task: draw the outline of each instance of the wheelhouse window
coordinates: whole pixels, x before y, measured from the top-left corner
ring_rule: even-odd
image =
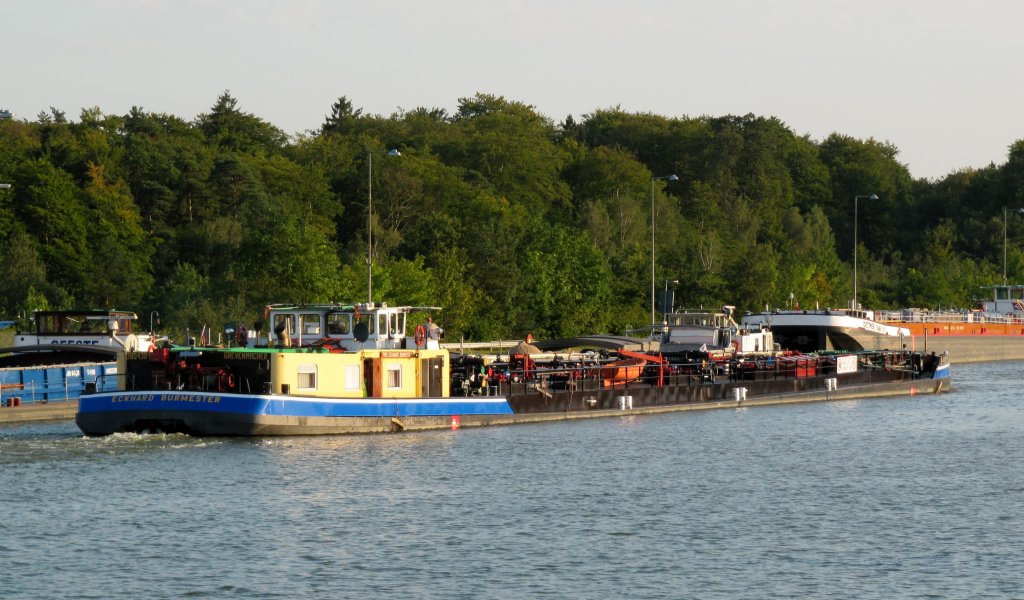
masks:
[[[327,316],[327,331],[329,335],[348,335],[351,331],[351,323],[352,313],[333,313],[328,315]]]
[[[312,336],[319,336],[321,331],[320,315],[317,313],[304,313],[299,315],[301,321],[302,331],[303,335]]]
[[[37,317],[37,330],[39,334],[58,333],[63,333],[63,329],[59,318],[54,315],[41,315]]]
[[[313,390],[317,389],[317,367],[313,364],[304,364],[298,366],[297,381],[297,389],[302,390]]]
[[[394,337],[405,336],[405,313],[392,312],[379,315],[379,331],[381,336]]]
[[[357,324],[364,324],[367,326],[369,335],[373,335],[376,330],[376,321],[373,315],[360,315],[358,319],[354,319],[354,323],[353,328]]]
[[[274,314],[273,332],[279,336],[290,337],[295,333],[295,328],[293,316],[289,314]]]
[[[86,318],[81,324],[79,328],[79,333],[102,334],[106,334],[110,331],[109,326],[111,324],[118,324],[117,320],[108,322],[105,318]]]
[[[399,337],[404,335],[405,327],[404,317],[405,318],[404,313],[396,313],[391,313],[388,317],[389,323],[389,332],[392,337]]]

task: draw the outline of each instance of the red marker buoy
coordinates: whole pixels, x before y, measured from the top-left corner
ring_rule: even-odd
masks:
[[[460,416],[458,415],[453,415],[452,418],[451,424],[451,428],[452,430],[456,430],[460,428]]]

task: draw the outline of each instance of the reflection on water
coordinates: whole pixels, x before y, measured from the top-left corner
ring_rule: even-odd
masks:
[[[1020,363],[984,363],[958,367],[954,394],[631,417],[575,422],[372,436],[238,439],[129,434],[85,439],[71,423],[0,427],[0,562],[0,586],[5,598],[80,597],[409,598],[642,597],[1018,597],[1024,588],[1024,490],[1018,469],[1024,456],[1024,402],[1016,392],[1024,376]]]

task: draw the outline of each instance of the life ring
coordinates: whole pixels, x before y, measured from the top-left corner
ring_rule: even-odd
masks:
[[[417,347],[423,347],[426,337],[426,333],[425,329],[422,325],[418,325],[415,331],[414,339]]]
[[[222,372],[217,373],[217,387],[218,391],[223,392],[234,388],[235,383],[234,374]]]

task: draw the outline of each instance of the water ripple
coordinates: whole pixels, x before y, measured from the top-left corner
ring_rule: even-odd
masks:
[[[1024,458],[1024,402],[1015,391],[1024,378],[1019,363],[986,363],[958,368],[955,394],[927,396],[385,436],[266,439],[195,439],[177,435],[82,437],[70,423],[0,427],[0,586],[5,598],[295,598],[520,598],[524,597],[737,598],[845,598],[1020,597],[1024,586],[1024,530],[1019,466]]]

